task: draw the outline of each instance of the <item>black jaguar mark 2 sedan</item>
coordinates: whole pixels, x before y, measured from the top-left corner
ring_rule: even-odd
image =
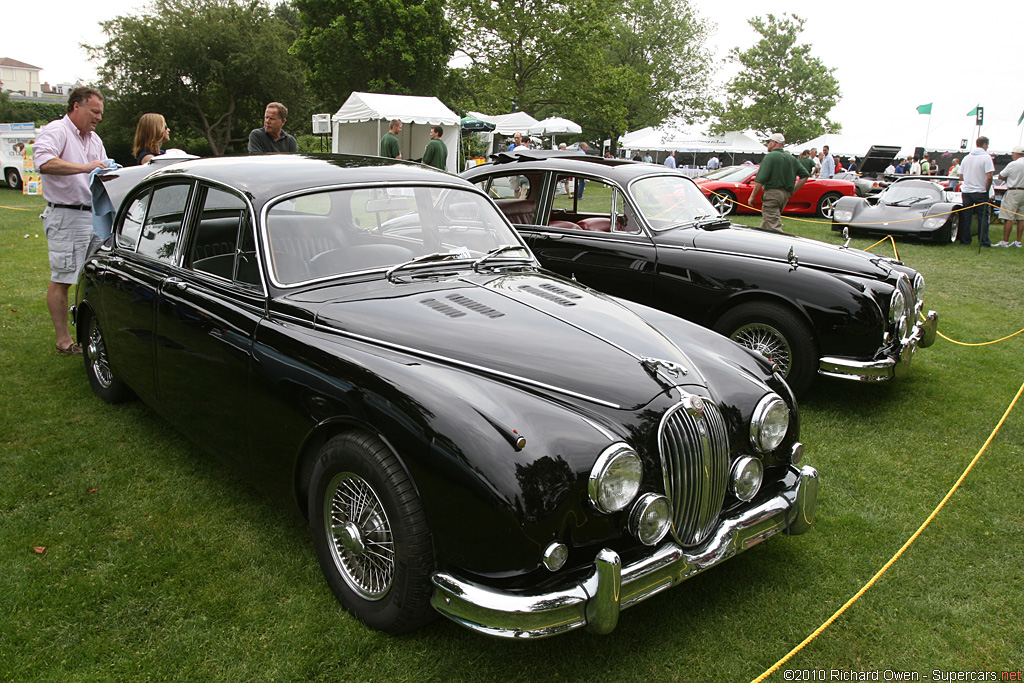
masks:
[[[469,169],[461,175],[489,193],[524,238],[545,268],[611,295],[660,309],[713,329],[777,362],[793,391],[800,396],[817,375],[874,382],[892,379],[908,365],[917,348],[933,343],[937,327],[937,314],[930,311],[922,322],[924,277],[895,259],[812,240],[736,225],[719,215],[694,182],[679,171],[648,163],[539,152],[497,155],[495,162]]]
[[[581,627],[607,634],[623,610],[778,533],[801,534],[813,523],[818,483],[816,470],[799,464],[802,454],[795,400],[782,378],[763,357],[703,328],[653,309],[618,301],[539,270],[533,255],[490,200],[468,182],[417,164],[375,158],[295,155],[191,160],[119,171],[104,176],[117,209],[112,243],[86,262],[73,309],[89,382],[100,398],[113,403],[137,395],[194,440],[266,486],[292,496],[309,521],[320,566],[338,601],[365,624],[392,634],[417,628],[438,612],[471,629],[502,637],[542,637]]]

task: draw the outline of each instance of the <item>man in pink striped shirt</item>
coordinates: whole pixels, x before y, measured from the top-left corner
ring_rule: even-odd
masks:
[[[48,204],[42,216],[48,245],[51,275],[47,291],[47,304],[56,333],[56,351],[62,355],[82,355],[81,347],[71,338],[68,327],[68,297],[71,284],[75,283],[90,249],[93,236],[89,175],[94,169],[106,167],[106,153],[101,139],[95,132],[96,125],[102,120],[104,101],[103,95],[93,88],[81,87],[73,89],[69,96],[66,115],[62,119],[49,123],[38,137],[34,150],[35,166],[45,176],[42,193]]]

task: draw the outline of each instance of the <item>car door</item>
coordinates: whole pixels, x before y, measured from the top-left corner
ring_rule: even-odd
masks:
[[[609,294],[647,303],[651,294],[657,267],[657,254],[653,243],[637,221],[637,213],[617,186],[599,178],[556,173],[549,176],[544,186],[546,199],[539,203],[537,218],[530,224],[516,224],[517,229],[545,268]]]
[[[113,369],[143,397],[154,398],[157,394],[155,363],[155,307],[162,281],[170,275],[185,208],[192,185],[181,181],[150,185],[128,199],[128,206],[117,228],[111,253],[101,277],[104,284],[102,298],[99,303],[100,319]]]
[[[264,315],[266,299],[258,266],[250,206],[239,194],[200,183],[196,189],[188,236],[181,251],[180,267],[162,281],[156,312],[156,357],[160,400],[173,407],[175,419],[199,439],[228,456],[241,458],[247,447],[248,385],[254,335],[259,321]]]

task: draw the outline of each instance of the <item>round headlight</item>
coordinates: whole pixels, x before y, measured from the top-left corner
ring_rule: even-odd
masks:
[[[779,446],[785,437],[788,430],[790,412],[786,403],[776,394],[769,394],[762,398],[755,409],[751,420],[750,431],[751,445],[760,452],[770,452]]]
[[[905,299],[901,291],[897,288],[893,293],[890,301],[889,316],[889,322],[894,323],[905,316],[906,310],[906,304]]]
[[[745,502],[751,500],[759,490],[763,477],[763,467],[761,461],[748,455],[737,459],[732,468],[730,479],[730,488],[733,494],[740,500]]]
[[[834,220],[837,222],[847,222],[852,219],[853,213],[851,210],[834,210]]]
[[[666,496],[652,493],[647,493],[639,499],[634,506],[629,518],[629,528],[632,534],[642,543],[649,546],[654,545],[663,539],[669,529],[671,518],[671,506]]]
[[[609,513],[623,509],[634,499],[639,489],[643,472],[642,460],[633,450],[620,442],[609,447],[600,455],[590,474],[588,488],[589,497],[596,508],[602,512]]]

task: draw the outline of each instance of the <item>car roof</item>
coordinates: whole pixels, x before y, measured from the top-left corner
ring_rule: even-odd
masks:
[[[372,156],[323,154],[267,154],[261,155],[188,159],[164,166],[146,178],[154,178],[186,175],[222,183],[243,191],[255,198],[267,198],[298,190],[322,186],[367,183],[441,182],[463,184],[457,177],[421,164]]]
[[[484,172],[491,173],[502,170],[548,170],[565,171],[573,173],[592,173],[612,178],[624,183],[634,178],[655,173],[686,177],[684,174],[662,165],[617,158],[610,159],[571,151],[555,150],[521,150],[517,152],[502,152],[492,155],[492,162],[471,168],[463,175],[474,176]]]

